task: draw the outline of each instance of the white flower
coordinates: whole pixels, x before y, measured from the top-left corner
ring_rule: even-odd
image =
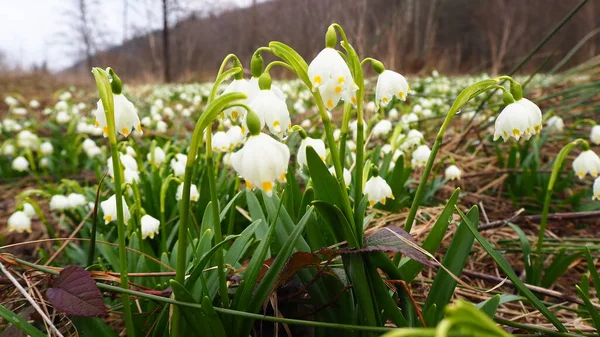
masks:
[[[44,157],[39,160],[39,165],[41,168],[45,168],[49,167],[50,163],[50,161],[48,157]]]
[[[283,144],[263,133],[256,135],[251,135],[241,149],[233,154],[231,161],[233,167],[239,175],[245,179],[247,188],[252,188],[255,186],[265,192],[269,196],[271,196],[275,181],[285,182],[290,156],[289,148]]]
[[[307,137],[301,141],[297,154],[297,162],[301,168],[307,165],[307,156],[306,152],[307,146],[311,146],[316,152],[323,161],[325,161],[326,154],[326,150],[324,142],[320,139],[316,139]]]
[[[138,171],[138,165],[136,160],[135,159],[135,158],[128,154],[120,154],[120,158],[121,162],[125,167],[127,169],[133,170],[134,171]]]
[[[412,112],[411,113],[403,115],[402,114],[401,121],[402,123],[407,129],[411,123],[414,123],[419,121],[419,119],[418,115]]]
[[[191,116],[192,113],[190,109],[186,108],[184,108],[181,112],[182,116],[187,117]]]
[[[250,104],[250,108],[258,115],[261,123],[261,129],[266,124],[271,132],[280,138],[284,137],[285,133],[291,125],[291,121],[288,109],[286,103],[282,100],[271,90],[261,90],[252,101]]]
[[[141,119],[141,124],[145,127],[150,127],[151,123],[152,123],[152,119],[150,117],[146,116]]]
[[[595,179],[593,186],[593,195],[592,199],[599,200],[600,200],[600,177],[599,177]]]
[[[376,137],[380,137],[388,135],[392,130],[392,125],[391,121],[387,120],[384,119],[379,122],[373,127],[372,131],[374,136]]]
[[[592,143],[596,145],[600,145],[600,125],[596,125],[592,127],[590,135],[590,139]]]
[[[4,143],[2,147],[2,153],[7,156],[11,156],[15,154],[15,149],[14,145],[8,143]]]
[[[525,98],[523,98],[515,102],[526,108],[528,112],[528,116],[531,130],[529,135],[534,135],[541,131],[542,127],[542,113],[540,109],[536,104]]]
[[[153,239],[155,235],[159,233],[160,221],[157,219],[147,214],[141,218],[141,227],[142,239],[145,239],[146,237],[150,237],[150,239]]]
[[[12,167],[15,171],[22,172],[27,171],[29,168],[29,162],[24,157],[20,156],[14,159],[12,163]]]
[[[67,197],[63,195],[53,195],[49,203],[50,210],[62,211],[69,208],[69,202]]]
[[[367,195],[370,207],[374,206],[375,203],[380,202],[381,204],[385,204],[387,198],[395,199],[394,198],[391,188],[385,180],[379,176],[373,176],[366,182],[364,187],[363,194]]]
[[[23,212],[30,218],[36,216],[36,212],[34,206],[29,203],[24,203],[23,206]]]
[[[100,203],[104,216],[105,224],[107,224],[114,220],[117,220],[117,212],[116,199],[116,195],[112,195],[110,198]],[[123,216],[123,220],[125,224],[131,217],[128,207],[124,198],[122,196]]]
[[[65,111],[59,111],[56,116],[56,120],[58,124],[65,124],[71,121],[71,117],[69,113]]]
[[[400,74],[393,71],[388,70],[384,70],[378,77],[376,88],[376,104],[386,106],[392,99],[395,95],[399,100],[405,101],[410,88],[405,78]]]
[[[422,167],[426,166],[428,160],[431,153],[431,151],[427,145],[421,145],[413,152],[412,156],[411,165],[415,168]]]
[[[400,146],[402,150],[408,150],[415,146],[419,145],[423,140],[424,138],[423,134],[419,131],[415,129],[411,129],[407,134],[408,135],[400,135],[398,139],[401,145]]]
[[[456,165],[451,165],[447,167],[445,171],[445,178],[449,180],[456,180],[454,179],[460,180],[462,172],[461,171]]]
[[[17,211],[10,216],[7,222],[9,231],[17,231],[19,234],[25,231],[30,233],[32,232],[31,227],[31,221],[25,212],[21,211]]]
[[[29,106],[34,109],[36,109],[40,107],[40,103],[36,100],[35,99],[30,101]]]
[[[342,99],[347,102],[356,103],[356,91],[358,87],[354,82],[347,64],[337,50],[330,48],[325,48],[320,52],[310,64],[308,68],[308,75],[312,85],[312,90],[315,91],[318,89],[322,96],[323,102],[328,110],[333,109],[338,103]]]
[[[87,138],[83,141],[83,142],[82,146],[84,150],[86,150],[90,148],[97,147],[96,143],[91,139]]]
[[[81,194],[75,193],[70,193],[67,197],[69,208],[73,209],[86,205],[87,203],[85,196]]]
[[[396,108],[393,108],[388,112],[388,116],[393,119],[397,119],[399,115],[399,113],[397,109]]]
[[[31,149],[35,149],[38,147],[38,143],[39,139],[37,135],[28,130],[23,130],[18,133],[17,138],[17,145],[22,148]]]
[[[341,134],[341,129],[335,129],[333,133],[334,140],[337,142],[338,142]]]
[[[562,118],[558,116],[553,116],[548,119],[546,123],[547,127],[551,129],[553,131],[562,132],[564,128],[564,122]]]
[[[511,137],[515,138],[518,141],[523,136],[525,136],[532,131],[528,110],[523,105],[515,103],[511,103],[505,107],[497,118],[495,122],[494,141],[501,137],[506,141]]]
[[[139,181],[139,173],[136,171],[126,168],[124,171],[124,177],[125,183],[130,184],[132,184]]]
[[[573,168],[575,172],[580,179],[584,178],[586,174],[590,174],[593,177],[597,177],[600,172],[600,158],[595,152],[591,150],[587,150],[580,153],[578,157],[573,161]]]
[[[422,112],[423,110],[422,106],[418,104],[417,104],[413,106],[412,111],[417,114]]]
[[[52,144],[50,142],[46,141],[40,145],[40,150],[41,154],[45,155],[49,155],[52,154],[54,149]]]
[[[168,124],[165,122],[161,120],[159,120],[156,125],[156,131],[159,133],[166,133],[168,129]]]
[[[242,145],[245,139],[245,135],[243,132],[241,127],[236,125],[237,126],[232,126],[226,133],[231,143],[231,147],[232,149],[238,146]]]
[[[22,116],[27,115],[28,112],[26,108],[22,107],[16,107],[12,109],[12,113],[17,115],[21,115]]]
[[[126,154],[132,157],[136,157],[137,155],[136,151],[130,146],[126,146]]]
[[[226,133],[222,131],[218,131],[213,135],[212,140],[212,150],[216,152],[225,152],[229,150],[233,147],[231,142],[229,138]]]
[[[371,101],[367,103],[365,107],[366,112],[371,113],[375,112],[377,108],[377,106],[375,102],[373,101]]]
[[[114,94],[114,115],[116,131],[126,137],[130,134],[132,129],[139,134],[143,134],[140,121],[135,107],[123,94]],[[100,127],[102,129],[104,137],[108,137],[108,130],[106,117],[103,105],[100,99],[97,104],[97,108],[95,112],[96,122],[96,127]]]
[[[191,184],[190,187],[190,200],[193,201],[197,201],[199,197],[199,193],[198,192],[197,187],[195,184]],[[177,191],[176,192],[176,200],[180,201],[181,199],[182,201],[184,183],[182,182],[178,187]]]
[[[185,172],[185,168],[187,160],[187,155],[183,154],[177,154],[176,153],[175,158],[171,159],[170,164],[175,176],[179,177],[183,176]]]
[[[6,96],[8,97],[5,97],[4,101],[8,106],[12,106],[20,104],[18,103],[20,102],[16,99],[10,96]]]
[[[150,151],[147,155],[147,158],[150,163],[156,166],[160,166],[165,160],[166,155],[163,149],[162,148],[157,146],[152,153]]]
[[[222,95],[233,92],[240,92],[245,94],[248,96],[249,89],[248,85],[248,81],[242,78],[243,79],[234,79],[227,87],[222,94]],[[223,111],[227,116],[234,120],[245,117],[246,110],[243,107],[237,106],[226,109]],[[248,99],[242,100],[234,102],[232,103],[241,103],[248,104]]]
[[[60,100],[65,101],[66,101],[72,98],[72,96],[71,92],[67,91],[66,91],[62,93],[61,94],[59,97]]]
[[[349,170],[345,168],[343,168],[343,179],[346,186],[347,187],[349,187],[350,184],[352,179],[352,176]],[[329,172],[336,178],[335,167],[333,167],[333,166],[329,168]]]

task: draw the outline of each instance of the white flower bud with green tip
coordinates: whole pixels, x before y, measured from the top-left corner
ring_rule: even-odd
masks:
[[[600,145],[600,125],[594,125],[591,130],[590,135],[590,139],[592,143],[596,145]]]
[[[193,201],[197,201],[199,197],[199,193],[198,192],[197,187],[195,184],[191,184],[190,187],[190,200]],[[176,200],[180,201],[183,197],[183,191],[184,183],[182,182],[178,187],[177,191],[176,192]]]
[[[100,205],[104,214],[105,225],[114,220],[117,220],[117,214],[116,195],[112,195],[110,198],[100,203]],[[124,223],[127,223],[131,216],[127,205],[124,198],[122,196],[123,212],[123,219]]]
[[[213,135],[212,140],[212,150],[216,152],[225,152],[231,149],[232,145],[230,140],[226,133],[223,131],[218,131]]]
[[[319,156],[323,162],[325,161],[326,155],[326,150],[325,143],[321,139],[317,139],[306,137],[301,142],[297,154],[297,161],[301,169],[302,168],[307,165],[307,158],[306,151],[308,146],[311,146]]]
[[[597,177],[600,172],[600,158],[595,152],[591,150],[587,150],[580,153],[573,162],[573,168],[575,172],[579,179],[583,179],[587,173],[593,177]]]
[[[366,195],[370,206],[372,207],[379,202],[385,205],[387,198],[394,199],[394,197],[391,188],[388,184],[384,179],[377,175],[372,177],[366,182],[364,187],[363,194]]]
[[[30,233],[32,232],[31,227],[31,220],[24,211],[17,211],[10,216],[7,222],[9,232],[16,231],[19,233],[27,232]]]
[[[14,159],[12,163],[12,167],[15,171],[22,172],[27,171],[29,168],[29,163],[27,159],[21,156],[19,156]]]
[[[388,70],[384,70],[378,77],[376,88],[376,103],[379,105],[387,106],[391,101],[394,96],[403,101],[405,101],[408,93],[410,92],[410,88],[404,76],[396,72]]]
[[[310,64],[308,68],[308,75],[311,82],[313,91],[319,90],[327,110],[333,109],[338,103],[342,99],[352,104],[356,104],[356,92],[359,88],[354,82],[347,64],[337,50],[326,46],[315,58]]]
[[[455,165],[451,165],[447,167],[445,171],[445,179],[452,180],[459,180],[461,179],[462,171]]]
[[[114,106],[114,115],[116,130],[116,132],[121,134],[126,137],[132,132],[132,128],[137,134],[143,134],[142,128],[136,108],[123,94],[113,94]],[[102,128],[104,137],[108,137],[108,129],[106,116],[103,105],[100,99],[97,104],[97,108],[95,112],[96,121],[94,126]]]
[[[431,151],[427,145],[420,145],[413,153],[412,155],[411,164],[414,168],[425,167],[429,158]]]
[[[148,237],[151,239],[153,239],[155,235],[159,233],[160,225],[160,221],[157,219],[147,214],[141,218],[141,231],[142,239],[146,239]]]

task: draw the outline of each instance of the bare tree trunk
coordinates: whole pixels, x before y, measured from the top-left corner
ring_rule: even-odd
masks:
[[[86,61],[87,68],[91,70],[93,66],[92,51],[93,47],[92,42],[91,32],[89,26],[87,8],[85,0],[79,0],[79,8],[81,23],[81,34],[84,45]]]
[[[168,19],[168,15],[167,0],[163,0],[163,56],[164,78],[164,82],[169,83],[171,80],[170,67],[170,63],[169,58],[170,60],[169,49],[169,38]]]

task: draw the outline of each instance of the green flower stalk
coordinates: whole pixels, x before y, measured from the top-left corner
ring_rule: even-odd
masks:
[[[111,85],[107,72],[100,68],[93,68],[92,72],[94,76],[106,118],[106,123],[112,159],[113,169],[115,173],[114,178],[114,184],[116,199],[119,257],[119,264],[121,280],[121,287],[128,290],[128,271],[126,249],[126,230],[124,221],[123,210],[122,186],[121,177],[120,159],[117,146],[117,132],[115,124],[115,116],[113,94],[115,88],[120,94],[121,83],[119,79],[113,71],[109,68],[114,84]],[[133,323],[129,295],[124,292],[122,296],[123,311],[126,327],[126,332],[128,336],[135,336],[135,329]]]

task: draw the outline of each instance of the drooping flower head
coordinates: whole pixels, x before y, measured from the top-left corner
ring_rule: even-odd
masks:
[[[246,94],[249,98],[249,85],[247,80],[242,78],[240,79],[234,79],[227,87],[222,94],[222,95],[233,92],[240,92]],[[245,117],[245,109],[239,106],[235,106],[227,109],[223,111],[225,115],[233,120],[237,120]],[[242,103],[247,104],[249,101],[249,99],[245,99],[238,102],[238,103]]]
[[[270,79],[266,73],[264,82],[266,82],[258,94],[257,93],[250,104],[250,108],[257,114],[261,124],[261,128],[267,125],[271,133],[278,136],[280,139],[284,137],[286,133],[291,126],[290,114],[285,101],[278,97],[274,91],[270,88]],[[260,79],[264,79],[262,75]]]
[[[126,137],[132,132],[132,128],[137,134],[143,134],[143,133],[139,117],[135,106],[122,94],[113,94],[114,104],[114,115],[116,131]],[[97,108],[95,112],[96,121],[94,126],[102,128],[103,137],[108,137],[108,129],[105,111],[101,100],[99,100],[97,104]]]
[[[587,150],[580,153],[578,157],[573,161],[573,168],[575,172],[579,179],[583,179],[587,173],[593,177],[597,177],[600,172],[600,158],[595,152],[591,150]]]
[[[396,72],[388,70],[384,70],[378,77],[376,88],[376,103],[379,105],[387,106],[391,101],[394,96],[403,101],[405,101],[410,88],[404,76]]]
[[[354,82],[349,68],[341,55],[334,48],[326,47],[315,58],[310,64],[308,68],[308,75],[311,82],[313,91],[318,90],[323,98],[323,102],[328,111],[333,109],[338,103],[342,99],[347,102],[356,103],[356,91],[358,87]]]
[[[160,221],[157,219],[147,214],[141,218],[141,229],[142,239],[148,238],[153,239],[155,235],[159,233]]]
[[[198,201],[199,197],[199,195],[197,187],[195,184],[191,184],[190,187],[190,200],[193,201]],[[184,183],[182,182],[178,187],[177,191],[176,192],[176,200],[180,201],[183,197],[183,193]]]
[[[104,214],[105,224],[107,224],[112,221],[117,219],[117,214],[116,195],[112,195],[110,198],[100,203],[100,205]],[[124,198],[122,196],[123,214],[123,221],[126,223],[131,217],[129,209],[126,203]]]
[[[394,197],[390,186],[384,179],[377,175],[375,175],[366,182],[364,187],[363,194],[367,196],[369,203],[371,207],[375,205],[378,202],[385,205],[387,197],[388,198],[394,199]]]
[[[307,137],[301,141],[297,154],[297,161],[300,168],[307,166],[307,156],[306,154],[307,146],[311,146],[324,162],[326,155],[326,150],[324,142],[320,139],[316,139]]]
[[[426,166],[428,160],[431,153],[431,151],[427,145],[421,145],[417,147],[417,148],[413,153],[412,155],[411,164],[414,168],[417,168]]]
[[[600,145],[600,125],[596,125],[592,127],[590,134],[590,139],[592,143],[596,145]]]
[[[595,200],[600,200],[600,177],[599,177],[595,179],[593,186],[593,194],[592,199]]]
[[[212,137],[212,150],[216,152],[225,152],[231,149],[232,145],[230,140],[226,133],[223,131],[217,131]]]
[[[29,216],[23,211],[17,211],[10,216],[7,222],[9,231],[16,231],[19,233],[27,232],[30,233],[32,232],[31,227],[31,221]]]
[[[447,167],[445,171],[445,178],[449,180],[459,180],[461,179],[462,171],[455,165],[451,165]]]

